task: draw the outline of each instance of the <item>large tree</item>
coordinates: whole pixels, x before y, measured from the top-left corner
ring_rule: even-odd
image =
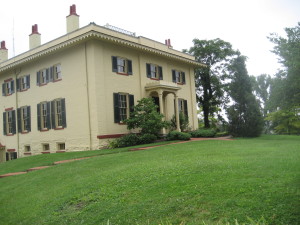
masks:
[[[190,48],[188,52],[193,55],[194,55],[197,61],[205,64],[207,67],[198,68],[195,72],[195,77],[196,87],[197,101],[200,107],[202,108],[204,116],[204,124],[206,128],[209,128],[210,126],[209,116],[214,116],[216,110],[222,103],[226,102],[224,91],[224,85],[222,81],[226,80],[227,74],[227,69],[229,65],[231,59],[235,56],[237,52],[233,50],[231,44],[220,39],[205,40],[193,39],[194,46]]]
[[[229,94],[233,102],[233,104],[227,109],[227,113],[229,122],[229,131],[232,135],[236,136],[249,137],[255,137],[260,135],[262,131],[263,125],[263,118],[260,109],[259,104],[252,92],[251,80],[248,74],[245,62],[247,58],[243,56],[239,56],[233,60],[231,67],[230,65],[231,76],[230,74],[231,82],[229,85]]]

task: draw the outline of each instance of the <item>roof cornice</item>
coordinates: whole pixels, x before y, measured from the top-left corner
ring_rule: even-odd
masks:
[[[22,65],[28,62],[30,62],[42,57],[63,49],[77,44],[90,39],[94,39],[106,41],[136,49],[146,52],[158,55],[165,57],[191,65],[195,67],[201,67],[205,65],[198,62],[194,60],[180,56],[173,50],[175,53],[165,51],[139,43],[137,40],[141,37],[137,38],[135,36],[133,41],[130,41],[130,38],[121,38],[124,34],[113,36],[113,33],[119,33],[114,31],[109,34],[100,32],[96,29],[102,29],[104,28],[92,23],[91,24],[69,34],[65,35],[47,43],[8,60],[0,63],[0,72],[6,71]]]

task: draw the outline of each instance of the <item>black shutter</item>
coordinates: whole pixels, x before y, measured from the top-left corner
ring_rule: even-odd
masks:
[[[14,80],[12,80],[11,83],[11,94],[15,92],[14,85]]]
[[[48,83],[50,79],[49,74],[49,68],[47,68],[46,71],[46,83]]]
[[[187,100],[184,100],[184,113],[187,118],[188,116],[188,107]]]
[[[37,82],[36,81],[38,87],[40,84],[40,71],[38,71],[37,74],[36,78]]]
[[[27,75],[26,78],[27,89],[31,88],[30,87],[30,75]]]
[[[14,109],[12,112],[12,133],[15,134],[16,134],[16,114]]]
[[[115,123],[119,123],[120,122],[120,118],[119,103],[119,94],[117,93],[113,93],[113,97],[114,111],[114,121]]]
[[[55,106],[55,101],[51,101],[53,102],[47,102],[47,128],[50,129],[51,129],[51,126],[54,130],[56,127],[56,123]]]
[[[13,159],[17,159],[17,152],[13,152],[12,151],[11,156],[12,161]]]
[[[128,71],[128,75],[132,75],[133,74],[132,69],[132,61],[131,60],[127,60]]]
[[[22,78],[18,78],[17,80],[16,78],[16,85],[17,91],[20,91],[20,82]]]
[[[114,72],[118,72],[117,61],[117,57],[113,56],[112,57],[112,71]]]
[[[2,96],[5,96],[6,95],[5,90],[5,83],[3,83],[2,86]]]
[[[18,132],[21,133],[22,132],[21,119],[21,108],[18,108],[17,111],[17,118]]]
[[[28,127],[26,128],[29,133],[31,130],[31,110],[30,106],[27,106],[26,111],[27,109],[27,123]]]
[[[50,67],[50,75],[49,82],[53,82],[54,78],[54,67],[52,67],[54,66]]]
[[[6,161],[9,161],[9,152],[6,152]]]
[[[37,104],[37,116],[38,130],[41,130],[41,104]]]
[[[185,76],[185,72],[183,72],[181,73],[182,77],[182,83],[185,84],[186,83]]]
[[[65,99],[61,99],[62,114],[62,125],[64,128],[67,127],[66,120],[66,111],[65,107],[66,109],[65,104]]]
[[[147,78],[151,78],[151,65],[147,63],[146,66],[146,70]]]
[[[174,70],[172,70],[172,82],[176,83],[176,71]]]
[[[129,95],[129,110],[131,114],[134,110],[134,95]]]
[[[159,76],[159,80],[163,80],[163,74],[162,67],[160,66],[158,66]]]
[[[4,112],[3,113],[3,134],[6,135],[7,135],[7,130],[6,125],[7,127],[6,121],[6,117],[7,115],[6,114],[8,113]]]

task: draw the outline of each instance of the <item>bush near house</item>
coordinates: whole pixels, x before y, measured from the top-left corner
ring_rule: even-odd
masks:
[[[118,148],[132,146],[143,144],[147,144],[152,143],[157,140],[157,136],[153,134],[137,134],[131,133],[133,134],[128,134],[114,140],[109,143],[109,148],[113,149],[114,148]]]
[[[215,137],[217,132],[216,131],[215,129],[200,129],[190,132],[191,136],[195,138],[200,137]]]
[[[187,133],[176,131],[172,131],[167,135],[166,139],[169,140],[190,140],[191,136],[189,133]]]

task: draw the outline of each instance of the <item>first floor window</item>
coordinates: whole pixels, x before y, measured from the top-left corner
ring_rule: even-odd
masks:
[[[125,119],[129,118],[130,111],[131,112],[132,112],[134,104],[134,96],[127,93],[115,93],[113,94],[114,102],[114,122],[117,123],[122,123]]]
[[[64,98],[62,99],[57,99],[50,102],[43,102],[37,105],[38,119],[38,130],[47,130],[52,128],[55,129],[65,128],[66,126],[66,115],[65,104],[65,100]]]
[[[188,111],[187,100],[182,99],[178,99],[178,106],[179,112],[183,113],[185,116],[188,116]]]
[[[152,64],[148,64],[147,62],[146,67],[146,71],[148,79],[149,78],[162,80],[163,78],[162,67],[157,65]]]
[[[175,83],[181,84],[185,84],[185,73],[180,71],[174,70],[172,70],[172,81]]]
[[[31,130],[31,111],[30,106],[26,106],[19,108],[17,112],[18,120],[18,131],[19,133],[30,132]]]
[[[16,134],[16,123],[15,110],[10,110],[3,113],[3,131],[4,135],[11,135]]]
[[[115,72],[120,73],[118,74],[132,75],[132,61],[128,59],[120,57],[112,56],[112,71]]]
[[[2,95],[4,96],[8,96],[14,93],[14,81],[12,78],[7,80],[2,84]]]

